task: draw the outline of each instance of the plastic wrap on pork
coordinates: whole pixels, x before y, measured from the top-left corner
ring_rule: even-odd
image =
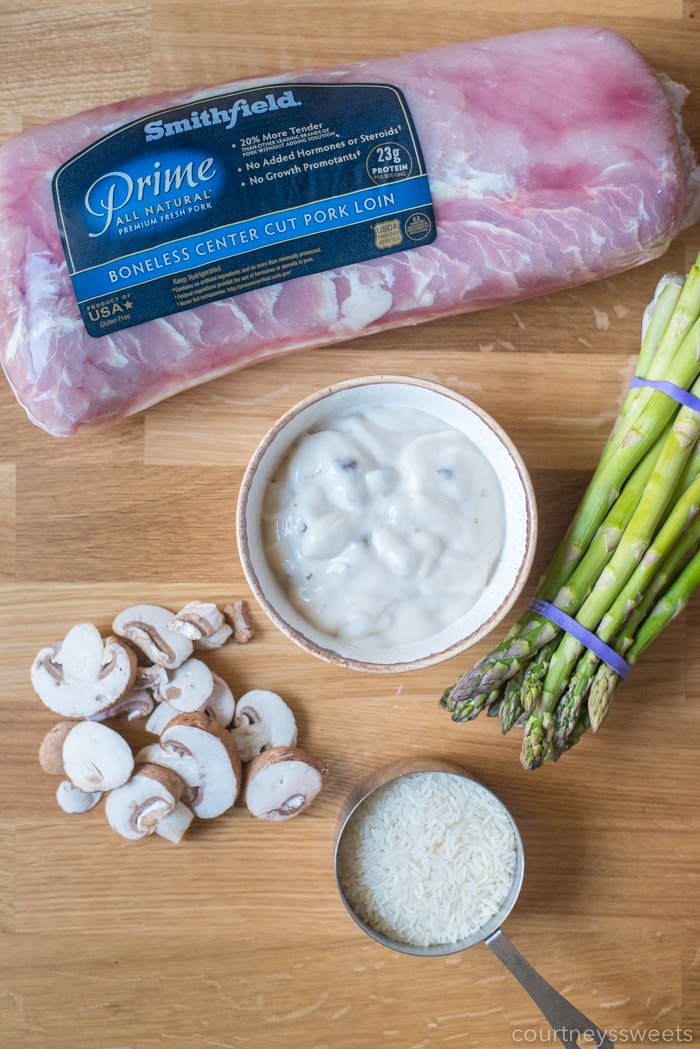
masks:
[[[506,304],[609,276],[662,255],[680,230],[698,218],[697,167],[678,115],[685,90],[659,76],[628,41],[605,28],[584,26],[523,33],[329,69],[222,86],[217,92],[285,82],[393,84],[403,93],[415,125],[432,195],[436,235],[432,242],[242,292],[96,337],[87,333],[76,299],[55,214],[51,182],[57,169],[97,139],[147,114],[212,97],[211,88],[133,99],[95,109],[14,137],[0,151],[0,358],[11,386],[32,421],[52,434],[64,436],[125,417],[188,387],[263,359],[457,313]]]

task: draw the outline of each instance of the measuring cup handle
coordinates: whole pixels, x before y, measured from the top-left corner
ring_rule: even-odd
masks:
[[[580,1046],[579,1037],[586,1035],[586,1046],[595,1049],[614,1049],[612,1041],[606,1034],[579,1011],[541,976],[520,953],[499,928],[484,941],[528,993],[552,1026],[559,1041],[570,1049]]]

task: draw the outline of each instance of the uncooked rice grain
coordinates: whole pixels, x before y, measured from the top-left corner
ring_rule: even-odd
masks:
[[[516,840],[512,822],[500,801],[478,783],[453,773],[419,772],[399,777],[376,790],[355,810],[347,824],[338,847],[338,879],[345,898],[358,917],[377,932],[397,942],[420,947],[455,943],[476,934],[501,908],[513,883],[516,866]]]

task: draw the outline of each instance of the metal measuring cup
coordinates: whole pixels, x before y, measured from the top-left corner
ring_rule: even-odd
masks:
[[[530,996],[551,1025],[558,1040],[569,1049],[582,1049],[579,1039],[584,1037],[598,1049],[614,1049],[612,1039],[544,979],[523,956],[502,931],[501,926],[512,910],[518,898],[524,877],[524,848],[518,828],[510,812],[492,791],[487,792],[509,819],[515,836],[516,856],[515,869],[510,889],[498,912],[471,936],[456,942],[419,946],[399,942],[376,930],[359,917],[346,896],[339,875],[339,850],[343,835],[353,815],[366,799],[381,787],[397,778],[422,772],[437,772],[477,781],[458,765],[437,758],[403,759],[386,765],[369,776],[351,793],[341,811],[334,855],[334,870],[339,895],[352,919],[373,940],[400,953],[426,957],[440,957],[463,951],[480,943],[484,944],[497,956]]]

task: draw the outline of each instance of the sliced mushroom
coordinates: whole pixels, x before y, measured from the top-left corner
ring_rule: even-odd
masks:
[[[90,718],[95,721],[102,721],[118,717],[125,716],[129,721],[144,717],[148,717],[154,709],[155,701],[152,694],[148,690],[133,688],[113,706]]]
[[[263,752],[253,759],[247,767],[244,800],[250,812],[256,817],[274,822],[285,821],[303,812],[318,795],[322,787],[322,766],[298,748],[278,747]]]
[[[134,765],[133,754],[128,743],[118,732],[101,722],[81,721],[74,725],[64,740],[62,749],[63,763],[65,774],[75,786],[86,792],[109,791],[122,785],[130,778]]]
[[[120,835],[130,840],[138,840],[148,837],[156,831],[160,823],[176,810],[182,794],[183,785],[177,774],[168,768],[150,764],[136,765],[134,773],[127,783],[108,793],[105,809],[109,824]]]
[[[50,710],[69,718],[89,717],[107,710],[121,699],[133,685],[136,671],[136,656],[130,648],[117,638],[109,637],[104,641],[96,625],[89,623],[80,623],[71,628],[63,640],[40,650],[31,667],[31,682],[40,699]]]
[[[148,732],[160,737],[160,735],[166,726],[174,717],[178,716],[179,712],[167,702],[163,701],[157,703],[153,711],[147,721],[145,727]]]
[[[182,634],[193,641],[197,641],[203,638],[208,638],[216,634],[224,624],[224,615],[213,602],[194,601],[187,604],[168,624],[169,629]]]
[[[229,624],[224,623],[217,632],[207,637],[203,637],[194,642],[195,649],[202,650],[210,650],[221,647],[231,636],[233,632],[232,628]]]
[[[56,799],[60,808],[65,812],[71,814],[78,814],[87,812],[94,808],[103,797],[103,793],[98,791],[86,792],[77,787],[69,779],[63,779],[56,790]]]
[[[161,606],[149,604],[138,604],[125,609],[114,619],[113,628],[118,635],[129,640],[155,664],[173,670],[192,654],[193,644],[191,640],[178,632],[169,629],[169,624],[173,617],[172,612]]]
[[[238,600],[230,604],[226,605],[223,610],[225,620],[231,627],[234,641],[238,644],[244,644],[249,642],[254,635],[252,623],[250,619],[248,605],[246,601],[242,600]]]
[[[224,680],[219,676],[212,673],[213,685],[210,695],[206,699],[197,709],[203,711],[219,723],[222,727],[227,728],[233,720],[235,709],[235,702],[232,691]],[[155,707],[146,723],[146,730],[152,734],[160,736],[168,723],[184,711],[176,709],[172,702],[161,700]]]
[[[170,760],[171,755],[164,751],[159,742],[158,741],[144,745],[135,753],[135,764],[137,767],[143,764],[156,764],[164,768],[174,767],[175,762]],[[181,796],[186,802],[190,796],[190,789],[183,779],[183,788]]]
[[[155,698],[160,701],[165,701],[180,712],[189,712],[201,710],[211,695],[214,687],[214,681],[212,673],[208,666],[199,659],[193,657],[187,659],[169,674],[169,679],[166,685],[157,688],[154,692]]]
[[[193,817],[195,812],[194,805],[197,800],[200,788],[199,784],[188,784],[183,777],[185,773],[193,779],[192,768],[185,768],[183,763],[179,756],[174,755],[161,747],[160,743],[156,742],[145,746],[138,751],[135,757],[137,766],[143,764],[154,764],[177,773],[182,782],[181,802],[186,805]]]
[[[256,688],[244,694],[237,701],[231,732],[243,762],[247,762],[263,751],[280,746],[293,747],[297,741],[297,728],[293,712],[282,698],[275,692]]]
[[[53,726],[44,737],[39,747],[39,763],[43,771],[51,775],[64,775],[63,752],[63,743],[67,735],[75,726],[75,721],[62,721]]]
[[[180,715],[169,723],[160,736],[158,757],[149,751],[150,759],[177,772],[189,789],[186,801],[198,816],[204,819],[216,818],[234,805],[240,790],[242,774],[242,765],[232,735],[203,711]]]
[[[232,691],[224,679],[213,673],[214,686],[211,694],[202,709],[223,727],[228,728],[234,719],[235,709],[235,701]]]
[[[140,665],[137,668],[134,688],[140,689],[157,691],[157,689],[167,684],[168,680],[168,671],[165,667],[154,664]]]

